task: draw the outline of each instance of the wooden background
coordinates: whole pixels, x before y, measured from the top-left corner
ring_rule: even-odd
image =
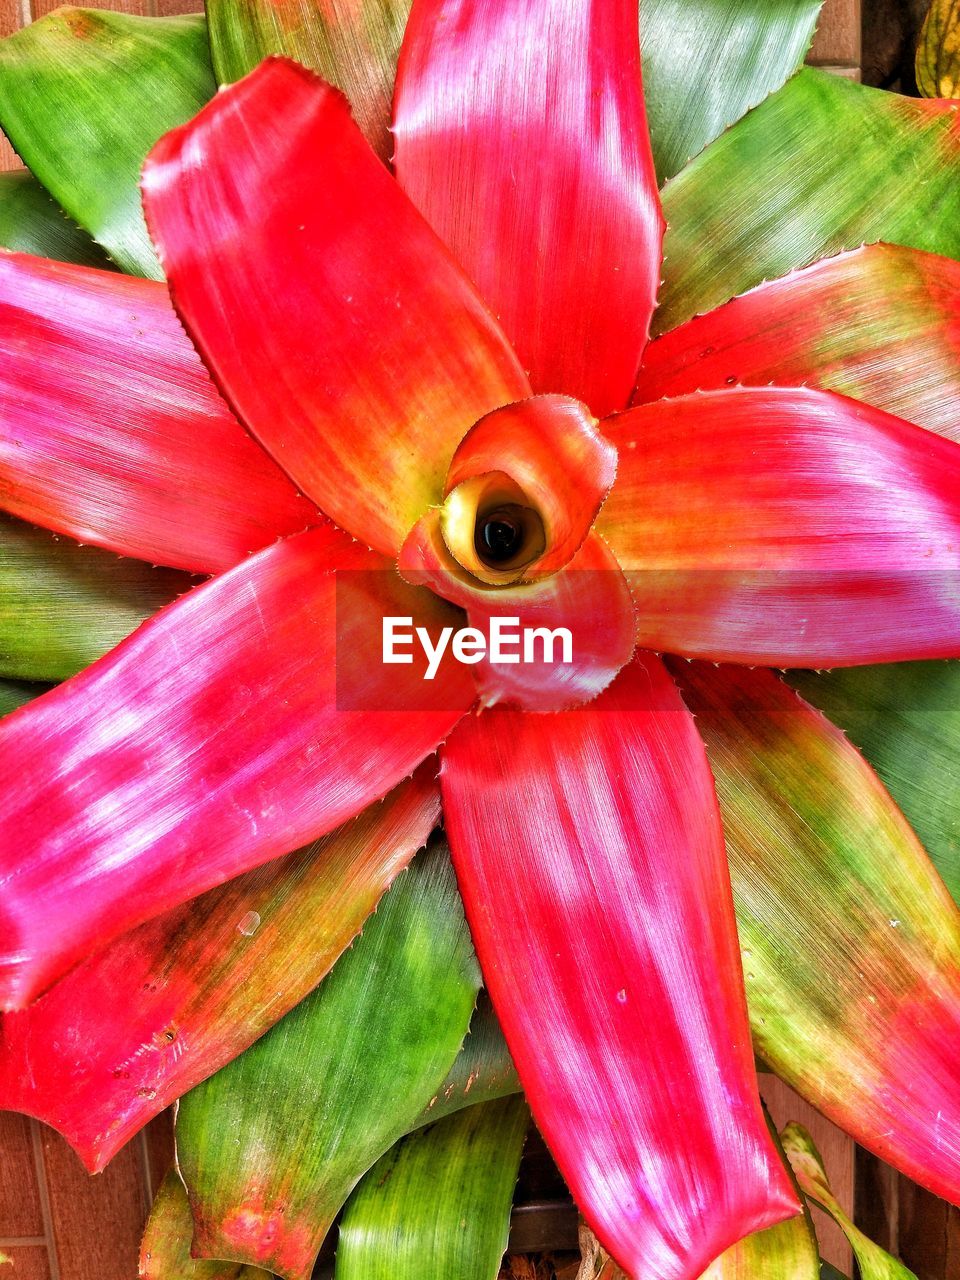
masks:
[[[0,1113],[0,1249],[13,1259],[12,1280],[134,1280],[139,1239],[153,1195],[173,1155],[170,1115],[160,1117],[120,1153],[104,1173],[91,1179],[59,1136],[37,1122],[11,1113]],[[854,1147],[849,1139],[774,1078],[767,1076],[763,1090],[778,1126],[796,1118],[813,1131],[841,1202],[881,1244],[901,1251],[921,1280],[960,1280],[960,1215]],[[827,0],[810,62],[855,77],[860,65],[860,0]],[[512,1247],[519,1250],[562,1245],[575,1239],[575,1219],[562,1199],[539,1199],[528,1190],[515,1210]],[[0,0],[0,35],[5,35],[56,7],[58,0]],[[100,0],[99,7],[160,16],[197,10],[197,0]],[[851,1271],[850,1249],[834,1225],[819,1214],[817,1224],[825,1256],[847,1274]],[[0,134],[0,169],[14,168],[20,163]]]

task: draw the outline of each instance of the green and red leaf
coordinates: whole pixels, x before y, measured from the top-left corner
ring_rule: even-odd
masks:
[[[834,1195],[819,1152],[809,1133],[799,1124],[791,1122],[782,1131],[781,1140],[799,1184],[805,1195],[831,1216],[847,1237],[855,1255],[860,1280],[918,1280],[913,1272],[867,1237],[846,1214]]]
[[[645,350],[634,403],[737,385],[809,385],[845,394],[956,440],[960,435],[960,262],[898,246],[875,244],[844,253],[757,288],[653,341]]]
[[[949,102],[921,102],[806,68],[699,155],[664,189],[663,206],[669,229],[664,242],[663,282],[653,329],[660,334],[762,283],[864,242],[883,241],[960,258],[960,189],[955,178],[960,155],[960,104]],[[849,145],[838,145],[838,138],[856,140]]]
[[[0,973],[3,1007],[20,1008],[88,954],[148,918],[336,827],[391,789],[435,748],[476,696],[468,672],[457,664],[445,666],[425,694],[422,663],[394,671],[356,637],[379,637],[384,613],[414,615],[432,632],[450,611],[437,597],[406,585],[377,558],[326,527],[277,543],[172,605],[95,666],[0,723],[2,934]]]
[[[917,839],[868,764],[842,734],[771,672],[675,661],[674,670],[706,744],[723,815],[754,1043],[757,1054],[782,1078],[865,1147],[943,1197],[960,1203],[960,913]]]
[[[222,1257],[259,1264],[291,1280],[308,1280],[318,1250],[335,1216],[360,1178],[396,1140],[417,1124],[424,1106],[448,1073],[467,1031],[479,984],[479,974],[446,849],[440,841],[415,859],[385,895],[361,936],[315,992],[238,1059],[181,1100],[177,1123],[178,1162],[189,1191],[195,1226],[194,1247],[199,1256]]]
[[[596,524],[628,577],[638,604],[638,644],[657,650],[723,661],[816,667],[960,654],[960,446],[876,409],[830,393],[807,389],[737,388],[644,405],[603,423],[619,454],[618,478]]]
[[[227,1261],[194,1260],[190,1254],[192,1223],[186,1191],[175,1169],[170,1169],[155,1198],[142,1241],[138,1269],[139,1280],[272,1280],[268,1273],[259,1268],[246,1266]]]
[[[374,150],[383,160],[390,160],[393,144],[389,129],[396,67],[411,0],[245,0],[208,0],[206,7],[213,64],[221,85],[240,80],[269,55],[284,55],[313,70],[346,94],[358,123]]]
[[[0,514],[0,677],[37,681],[58,681],[72,676],[113,648],[148,618],[195,586],[196,579],[175,570],[155,568],[136,560],[122,558],[95,547],[85,546]]]
[[[827,715],[866,756],[911,824],[956,902],[960,903],[960,798],[955,787],[943,783],[951,776],[960,755],[960,663],[920,662],[844,669],[821,673],[795,672],[788,678],[804,697]]]

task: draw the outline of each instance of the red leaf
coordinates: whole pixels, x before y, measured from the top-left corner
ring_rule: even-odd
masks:
[[[758,1101],[729,879],[713,782],[694,724],[659,659],[647,654],[630,666],[596,704],[545,718],[494,709],[463,721],[443,749],[441,779],[448,835],[478,957],[531,1108],[589,1224],[629,1273],[655,1280],[694,1280],[714,1257],[740,1237],[798,1212],[798,1202],[770,1141]]]
[[[220,93],[193,121],[162,138],[147,160],[144,175],[144,205],[179,312],[242,420],[300,486],[341,526],[380,551],[395,555],[410,527],[439,496],[451,456],[468,427],[492,408],[529,395],[529,385],[501,332],[453,260],[405,197],[353,123],[344,97],[295,63],[271,58],[241,82]]]
[[[603,429],[619,450],[618,479],[596,523],[628,576],[638,603],[640,645],[709,659],[777,666],[817,667],[960,655],[960,446],[880,411],[828,392],[758,388],[706,393],[640,407],[606,422]]]
[[[0,395],[5,409],[0,427],[0,506],[25,519],[126,555],[197,572],[219,572],[278,538],[320,523],[321,516],[237,422],[215,388],[181,327],[162,284],[11,253],[0,257]]]
[[[566,392],[586,402],[599,415],[621,408],[629,401],[659,282],[662,223],[642,93],[636,0],[422,0],[413,7],[401,53],[394,105],[397,178],[463,264],[503,324],[538,392]]]
[[[62,1132],[91,1172],[99,1171],[149,1119],[242,1052],[312,990],[355,936],[391,881],[423,844],[440,814],[434,761],[427,761],[410,781],[313,846],[271,862],[139,926],[73,970],[28,1009],[6,1014],[0,1023],[0,1106],[33,1115]]]
[[[91,668],[0,723],[0,941],[0,992],[4,1008],[21,1007],[87,954],[153,915],[335,827],[385,793],[432,751],[475,697],[467,670],[455,663],[440,670],[426,702],[421,668],[388,669],[355,642],[357,634],[379,638],[382,614],[410,614],[429,627],[448,620],[449,609],[429,593],[409,588],[375,556],[327,528],[280,542],[173,603]],[[334,567],[362,571],[335,575]]]

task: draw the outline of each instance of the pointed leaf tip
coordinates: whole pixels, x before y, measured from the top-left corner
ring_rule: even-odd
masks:
[[[658,335],[760,284],[843,250],[879,240],[956,258],[960,257],[960,185],[956,180],[960,134],[960,114],[956,103],[920,102],[807,67],[704,150],[663,191],[664,212],[669,229],[665,238],[663,280],[653,327]],[[885,197],[877,200],[878,183]],[[837,146],[838,135],[849,145]]]
[[[398,54],[412,0],[298,0],[293,18],[291,9],[267,0],[208,0],[206,10],[214,68],[221,84],[233,83],[248,74],[268,55],[283,54],[309,67],[346,94],[356,119],[372,147],[383,160],[390,160],[393,145],[389,127]]]
[[[688,0],[640,0],[640,25],[644,87],[652,148],[661,185],[677,173],[710,142],[781,85],[801,65],[811,43],[823,0],[742,0],[738,3],[691,4]]]
[[[831,1216],[847,1237],[854,1251],[861,1280],[917,1280],[916,1275],[902,1263],[873,1242],[856,1227],[834,1196],[822,1159],[810,1134],[799,1123],[791,1122],[782,1131],[781,1140],[801,1189],[810,1200],[817,1204]]]

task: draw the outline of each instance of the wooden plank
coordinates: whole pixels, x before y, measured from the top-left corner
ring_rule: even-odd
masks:
[[[821,1115],[780,1080],[772,1075],[766,1074],[760,1076],[762,1095],[779,1130],[792,1120],[798,1122],[810,1132],[820,1151],[836,1197],[846,1212],[852,1217],[854,1212],[854,1189],[855,1147],[851,1139]],[[841,1231],[826,1214],[814,1207],[813,1216],[822,1257],[848,1276],[852,1270],[852,1251]]]
[[[0,1113],[0,1239],[24,1237],[42,1237],[45,1230],[36,1171],[30,1123],[26,1117],[13,1113]]]
[[[155,0],[155,12],[157,16],[173,16],[183,14],[202,12],[203,6],[196,0]]]
[[[9,35],[18,30],[29,13],[29,0],[0,0],[0,38]],[[21,163],[4,135],[0,131],[0,172],[21,167]]]
[[[859,66],[861,61],[861,0],[826,0],[822,11],[818,29],[808,61],[816,65]]]
[[[51,1218],[55,1228],[57,1258],[60,1280],[127,1280],[136,1275],[140,1239],[147,1214],[143,1170],[136,1142],[121,1151],[102,1174],[91,1177],[61,1137],[48,1127],[38,1126]]]
[[[83,0],[83,7],[107,9],[141,15],[149,14],[150,10],[148,0]],[[32,14],[33,20],[39,18],[61,6],[64,0],[32,0]]]
[[[900,1176],[894,1168],[859,1147],[856,1153],[855,1182],[855,1221],[868,1237],[896,1257],[899,1251],[899,1208]]]
[[[46,1248],[42,1246],[17,1246],[4,1248],[3,1252],[11,1259],[12,1265],[9,1269],[10,1280],[52,1280]]]
[[[146,1177],[145,1189],[148,1201],[152,1203],[153,1198],[174,1160],[174,1137],[173,1112],[172,1107],[153,1119],[138,1137],[142,1144],[145,1163]]]
[[[915,1273],[919,1280],[960,1280],[960,1210],[933,1195],[901,1176],[899,1182],[899,1245],[901,1258]]]

